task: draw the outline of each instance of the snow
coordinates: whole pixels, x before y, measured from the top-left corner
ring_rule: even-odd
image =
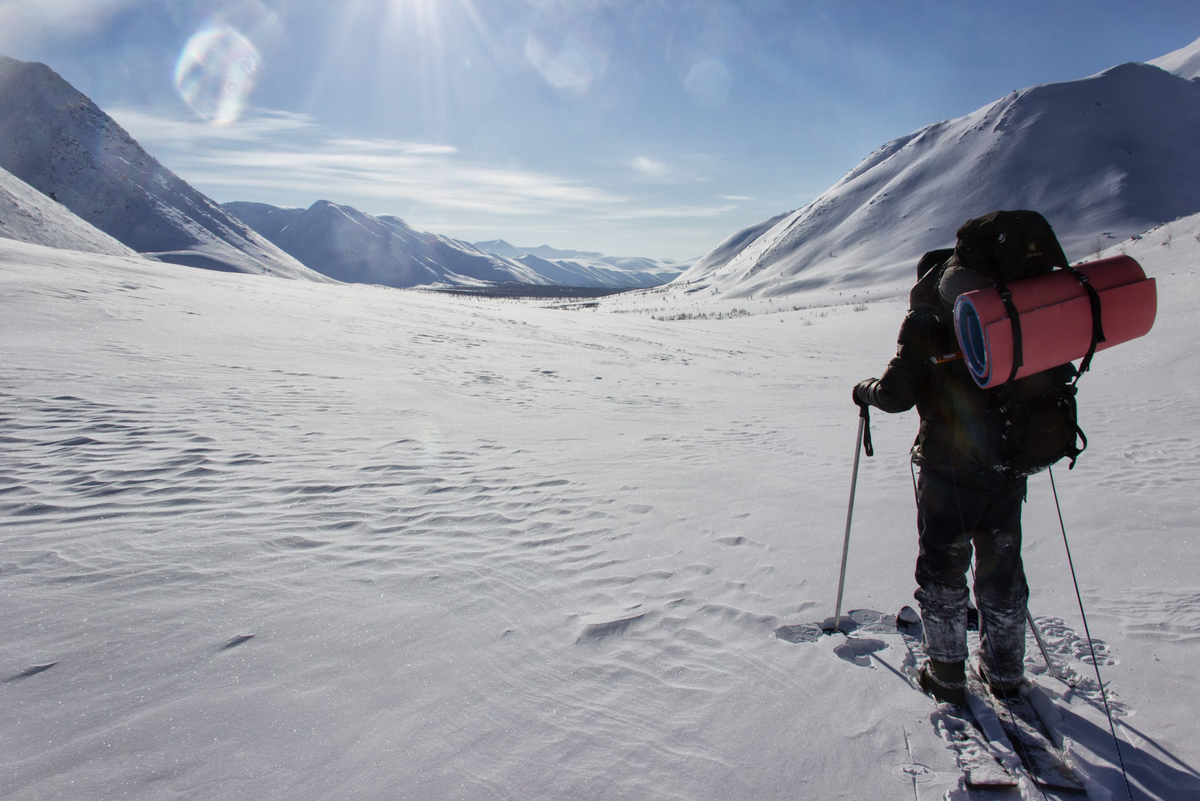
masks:
[[[739,233],[676,280],[700,288],[712,288],[732,298],[779,297],[820,288],[852,291],[886,284],[905,288],[921,253],[953,244],[955,230],[966,220],[1001,208],[1035,208],[1049,219],[1070,258],[1079,259],[1095,250],[1157,224],[1200,211],[1200,84],[1145,64],[1125,64],[1082,80],[1038,86],[1013,93],[962,118],[934,124],[883,145],[820,197],[762,231],[771,221]]]
[[[327,278],[308,269],[234,219],[150,156],[110,117],[47,66],[0,56],[0,166],[37,190],[53,198],[88,223],[134,250],[164,261],[225,271],[255,273],[328,282]]]
[[[1185,79],[1195,79],[1200,78],[1200,37],[1197,40],[1182,48],[1159,58],[1146,62]]]
[[[0,167],[0,237],[53,247],[110,255],[134,256],[132,250],[75,215],[63,206],[34,189]]]
[[[816,621],[832,614],[857,418],[848,390],[889,358],[905,305],[893,299],[823,306],[820,294],[747,302],[750,317],[663,322],[638,303],[715,309],[728,300],[675,285],[586,307],[454,297],[371,286],[272,280],[0,240],[0,578],[3,582],[0,677],[0,795],[9,798],[444,798],[599,799],[990,798],[961,790],[953,755],[936,733],[937,708],[896,675],[906,651],[896,635],[866,659],[838,637],[797,645],[774,636],[779,626]],[[1200,797],[1200,731],[1194,715],[1200,584],[1194,575],[1197,465],[1195,311],[1200,300],[1200,218],[1191,216],[1119,245],[1159,280],[1159,322],[1148,337],[1101,353],[1081,385],[1081,422],[1091,443],[1076,469],[1055,474],[1093,634],[1107,644],[1106,671],[1137,799]],[[876,456],[861,463],[845,605],[891,613],[911,600],[915,529],[907,454],[917,423],[914,413],[873,418]],[[1025,516],[1031,602],[1061,663],[1085,679],[1078,618],[1047,478],[1033,480]],[[1076,692],[1044,675],[1031,648],[1036,681],[1054,695],[1092,799],[1124,797],[1104,720],[1085,681]]]

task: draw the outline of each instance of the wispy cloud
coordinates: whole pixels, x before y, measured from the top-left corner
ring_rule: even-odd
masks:
[[[714,218],[731,211],[736,207],[730,204],[720,206],[667,206],[647,207],[606,212],[602,215],[604,219],[615,220],[631,220],[653,218],[680,219],[701,218]]]
[[[674,154],[670,161],[645,155],[635,156],[627,162],[627,166],[632,167],[636,177],[643,182],[667,185],[680,185],[692,183],[704,183],[712,181],[712,174],[718,160],[707,154]]]
[[[455,147],[440,143],[379,139],[348,138],[334,134],[303,115],[269,111],[253,111],[234,126],[216,126],[120,108],[111,114],[142,144],[163,155],[169,167],[194,184],[244,195],[287,190],[298,197],[367,198],[451,209],[481,211],[504,216],[526,216],[621,205],[626,199],[601,189],[545,173],[500,168],[463,159]]]
[[[647,176],[657,178],[666,176],[671,172],[671,168],[663,162],[657,161],[644,156],[638,156],[633,161],[633,166],[641,173]]]

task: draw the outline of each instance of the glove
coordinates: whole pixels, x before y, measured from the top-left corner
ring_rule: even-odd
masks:
[[[870,406],[870,393],[878,382],[877,378],[871,378],[860,382],[853,388],[852,396],[855,404],[861,407]]]

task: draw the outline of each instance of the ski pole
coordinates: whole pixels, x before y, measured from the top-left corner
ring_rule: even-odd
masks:
[[[866,451],[868,456],[874,455],[869,432],[869,406],[860,405],[859,424],[855,447],[852,477],[845,530],[837,598],[831,627],[826,629],[827,633],[840,631],[840,617],[848,557],[852,517],[860,458],[860,451]]]
[[[1025,613],[1028,624],[1033,634],[1038,646],[1052,676],[1059,681],[1065,681],[1050,657],[1040,632],[1028,608],[1026,608]]]

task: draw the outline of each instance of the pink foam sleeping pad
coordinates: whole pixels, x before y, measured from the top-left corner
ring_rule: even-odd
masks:
[[[1090,347],[1093,327],[1091,302],[1082,284],[1067,271],[1055,271],[1014,281],[1008,285],[1019,316],[1022,341],[1023,364],[1014,377],[1020,378],[1085,357]],[[1078,266],[1098,292],[1101,302],[1101,321],[1106,340],[1095,348],[1100,351],[1147,334],[1152,327],[1158,310],[1155,279],[1146,277],[1139,263],[1127,256],[1117,256]],[[1011,374],[1014,355],[1013,329],[998,289],[992,287],[963,294],[954,303],[955,328],[962,353],[976,383],[985,389],[1005,383]]]

